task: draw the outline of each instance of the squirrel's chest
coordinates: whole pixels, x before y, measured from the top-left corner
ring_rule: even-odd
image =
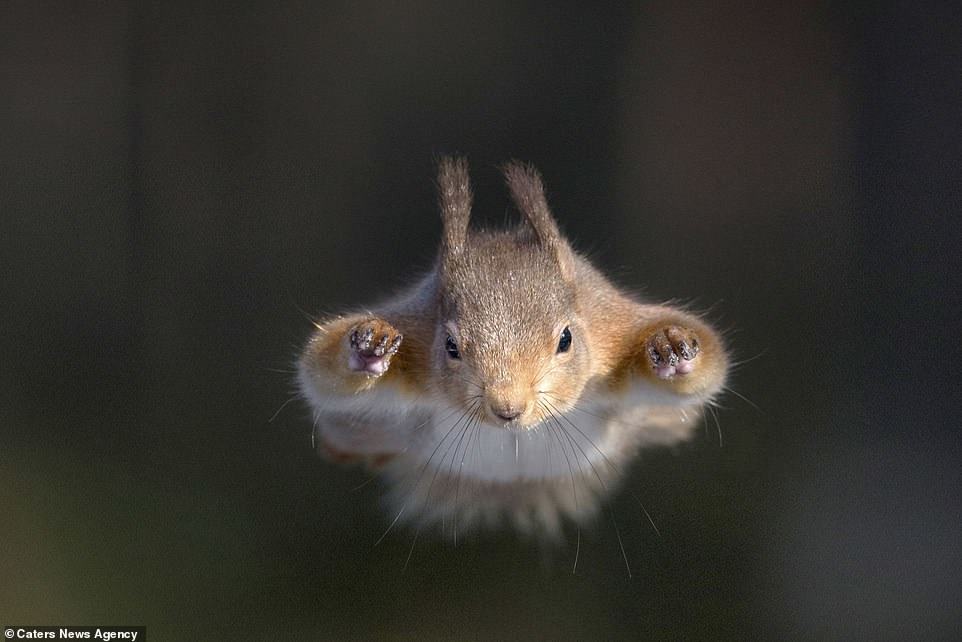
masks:
[[[416,440],[417,446],[410,454],[422,464],[443,474],[495,482],[595,475],[594,471],[611,466],[613,461],[620,460],[617,450],[617,437],[604,414],[571,413],[557,416],[529,430],[513,431],[440,410],[435,413],[424,436]]]

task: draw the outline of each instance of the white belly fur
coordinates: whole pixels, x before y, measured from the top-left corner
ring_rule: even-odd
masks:
[[[592,518],[602,501],[620,482],[630,459],[643,445],[670,445],[689,437],[698,417],[697,409],[637,406],[630,408],[596,404],[569,411],[566,415],[520,432],[485,422],[465,422],[463,410],[447,406],[435,399],[421,399],[414,403],[385,388],[349,398],[314,398],[316,430],[322,439],[339,451],[363,455],[396,455],[382,473],[392,482],[384,499],[392,519],[423,524],[454,524],[456,528],[497,527],[507,520],[523,531],[536,531],[557,537],[565,518],[580,521]]]
[[[621,459],[613,448],[616,437],[602,419],[583,413],[570,413],[556,422],[548,421],[527,430],[511,430],[486,422],[459,421],[459,413],[435,412],[430,430],[416,440],[416,444],[409,452],[410,456],[447,475],[460,476],[486,482],[509,482],[521,480],[539,480],[577,475],[592,476],[592,466],[603,467]]]

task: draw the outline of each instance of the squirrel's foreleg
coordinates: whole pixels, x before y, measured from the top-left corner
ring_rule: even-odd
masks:
[[[301,371],[311,378],[314,387],[333,395],[352,395],[373,387],[391,371],[392,361],[404,359],[400,352],[403,336],[393,325],[383,319],[367,315],[352,315],[317,325],[317,329],[301,357]]]
[[[649,392],[661,400],[680,405],[707,401],[723,389],[728,366],[728,357],[719,335],[713,328],[693,315],[677,310],[660,306],[645,306],[641,319],[626,338],[626,347],[621,361],[613,374],[613,382],[638,388],[640,393]]]

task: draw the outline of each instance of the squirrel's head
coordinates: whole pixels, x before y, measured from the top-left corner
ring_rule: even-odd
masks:
[[[466,160],[446,158],[440,162],[438,185],[443,228],[439,268],[440,315],[433,348],[439,389],[455,403],[485,416],[488,423],[517,428],[533,427],[555,412],[568,410],[577,402],[590,374],[590,357],[585,329],[579,317],[575,255],[560,232],[548,208],[540,175],[532,168],[513,161],[503,169],[513,201],[524,219],[514,230],[495,232],[470,231],[469,226],[472,199]]]

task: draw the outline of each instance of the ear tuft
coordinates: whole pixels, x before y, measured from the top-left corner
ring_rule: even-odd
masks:
[[[443,224],[442,249],[445,254],[455,254],[461,252],[466,241],[472,205],[472,197],[467,160],[463,157],[452,157],[444,156],[439,161],[437,185],[439,204]]]
[[[566,278],[571,276],[572,266],[571,252],[552,215],[548,206],[540,173],[533,166],[512,160],[502,168],[513,201],[520,212],[535,234],[540,245],[554,252]]]

